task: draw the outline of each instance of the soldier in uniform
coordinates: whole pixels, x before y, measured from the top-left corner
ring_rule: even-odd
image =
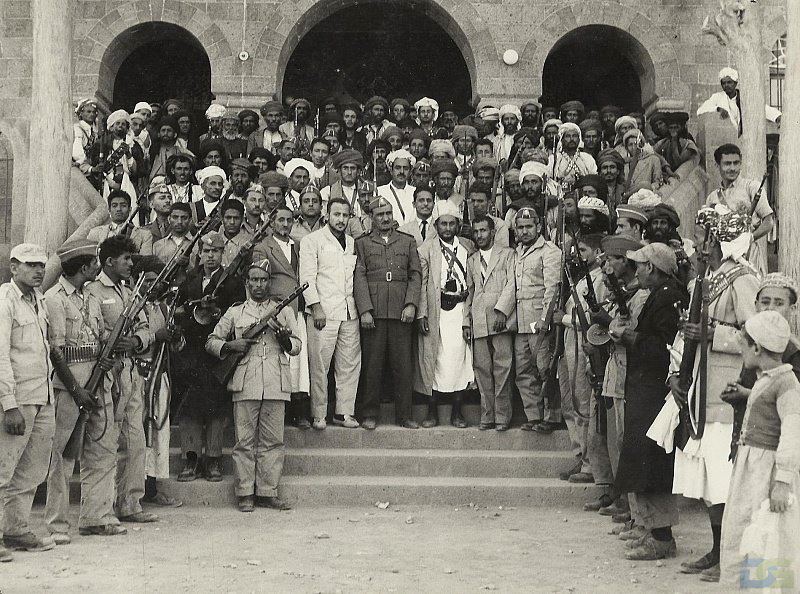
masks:
[[[247,271],[246,283],[248,298],[245,302],[232,306],[220,319],[206,343],[207,352],[221,359],[234,352],[244,354],[227,386],[233,400],[236,443],[233,452],[236,478],[235,487],[240,512],[252,512],[255,505],[282,510],[290,509],[290,505],[278,496],[278,485],[282,473],[285,447],[283,442],[285,402],[290,400],[291,382],[288,357],[300,353],[300,341],[296,336],[297,323],[293,312],[287,307],[271,320],[270,327],[255,338],[243,338],[243,332],[269,314],[275,304],[269,300],[270,286],[269,261],[265,259],[250,265]]]
[[[361,409],[364,429],[375,429],[379,404],[379,397],[384,381],[384,367],[388,365],[395,391],[396,422],[403,427],[415,429],[420,426],[412,419],[412,327],[421,295],[421,265],[414,238],[395,230],[392,205],[383,197],[376,197],[370,205],[373,228],[369,235],[362,236],[355,243],[357,259],[354,280],[354,296],[362,327],[362,392]]]
[[[143,391],[142,378],[135,369],[134,356],[146,352],[150,344],[152,336],[144,314],[140,313],[131,325],[132,334],[121,337],[118,343],[119,356],[114,372],[115,409],[114,420],[116,426],[114,430],[119,435],[116,480],[116,498],[115,511],[120,521],[140,523],[157,521],[158,517],[154,514],[142,511],[140,500],[144,494],[145,460],[145,444],[143,426]],[[86,292],[100,302],[106,332],[111,332],[129,300],[136,298],[125,283],[131,276],[133,263],[131,256],[136,253],[136,246],[125,237],[113,236],[101,243],[99,253],[102,271],[96,279],[87,285]]]
[[[226,267],[235,259],[239,252],[252,238],[252,234],[242,227],[244,215],[244,204],[238,200],[228,200],[221,208],[223,237],[225,242],[225,245],[222,257],[222,266]]]
[[[11,282],[0,285],[0,402],[2,406],[0,436],[0,528],[5,547],[16,550],[41,551],[52,549],[55,545],[51,538],[42,539],[31,532],[28,523],[36,487],[46,478],[55,426],[52,385],[51,380],[52,370],[49,355],[47,311],[43,297],[37,289],[43,281],[47,256],[40,246],[32,244],[19,244],[10,251]],[[0,561],[11,561],[11,553],[0,545]]]
[[[110,223],[91,228],[86,238],[98,244],[110,236],[125,232],[125,228],[131,212],[131,197],[125,192],[121,190],[112,190],[107,198],[108,209],[110,218]],[[147,228],[137,227],[130,227],[128,235],[137,247],[139,253],[143,255],[151,255],[153,248],[153,236]]]
[[[116,535],[127,533],[114,514],[113,506],[115,482],[117,436],[113,426],[113,402],[111,396],[111,377],[107,375],[97,394],[88,393],[83,387],[89,379],[99,356],[105,331],[100,303],[84,290],[84,284],[95,280],[100,271],[97,243],[87,240],[77,240],[63,245],[57,252],[63,272],[57,283],[46,292],[45,299],[49,321],[48,336],[56,374],[54,378],[56,428],[47,481],[47,499],[45,509],[45,520],[55,544],[68,544],[71,540],[69,533],[69,481],[74,471],[75,460],[61,457],[79,417],[79,407],[91,412],[85,431],[90,438],[84,441],[80,467],[82,496],[79,526],[80,534]]]

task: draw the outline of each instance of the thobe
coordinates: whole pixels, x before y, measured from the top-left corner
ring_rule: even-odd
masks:
[[[415,210],[413,206],[413,196],[415,187],[407,183],[403,188],[399,188],[392,182],[378,187],[377,191],[378,195],[386,199],[392,205],[394,218],[400,226],[405,224],[415,216]]]
[[[742,134],[740,100],[738,89],[733,98],[729,97],[723,90],[712,94],[710,98],[703,102],[696,112],[698,116],[707,113],[712,113],[716,112],[718,108],[725,109],[729,115],[729,121],[739,132],[740,137]],[[765,105],[765,117],[768,121],[775,122],[781,116],[781,112],[777,109],[769,105]]]
[[[548,162],[548,171],[552,172],[555,164],[555,181],[573,183],[579,178],[588,174],[597,174],[597,167],[595,162],[590,154],[578,150],[572,157],[563,151],[558,151],[556,157],[550,155]]]

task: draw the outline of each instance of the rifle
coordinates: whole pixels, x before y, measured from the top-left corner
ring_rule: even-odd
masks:
[[[699,349],[698,381],[696,391],[697,396],[693,411],[688,399],[680,404],[680,418],[683,429],[675,444],[682,448],[689,439],[701,439],[704,433],[706,413],[707,363],[707,345],[709,294],[706,277],[710,253],[711,226],[706,224],[704,241],[698,254],[697,265],[697,274],[690,303],[688,323],[700,324],[700,341],[685,338],[679,372],[679,386],[688,393],[692,385],[696,356]],[[697,419],[697,428],[693,422],[693,413]]]
[[[139,313],[144,306],[148,293],[137,298],[143,281],[142,277],[134,288],[133,294],[114,325],[108,338],[104,344],[99,358],[93,369],[89,379],[84,387],[92,394],[96,394],[107,373],[99,366],[99,360],[111,358],[119,341],[126,333],[132,321]],[[79,416],[75,426],[65,446],[62,454],[64,458],[79,461],[86,432],[86,428],[91,412],[81,407],[79,411]],[[102,408],[105,414],[105,401]]]
[[[765,184],[771,173],[771,166],[775,152],[771,149],[768,149],[768,157],[765,171],[757,191],[753,198],[749,215],[751,220],[756,210]]]
[[[467,166],[467,154],[464,152],[464,160],[465,170],[463,181],[464,179],[464,203],[462,223],[459,235],[466,238],[471,239],[472,237],[472,230],[470,218],[469,189],[470,184],[469,182],[470,172]],[[467,134],[466,131],[464,136],[466,145]]]
[[[160,390],[162,373],[168,365],[168,350],[170,346],[168,342],[160,342],[155,350],[150,369],[145,382],[145,407],[144,428],[146,447],[152,447],[154,433],[161,430],[165,425],[168,414],[160,421],[157,416],[160,408],[157,403]],[[177,302],[177,287],[170,290],[172,298],[167,310],[166,322],[168,330],[174,329],[174,318]],[[166,410],[170,408],[168,403]]]
[[[302,294],[305,289],[309,287],[307,282],[299,286],[288,296],[274,307],[269,314],[245,330],[241,338],[253,339],[258,337],[266,330],[272,327],[272,322],[283,309],[289,305]],[[223,386],[228,384],[236,369],[239,364],[246,355],[246,353],[241,353],[233,352],[212,367],[212,373]]]

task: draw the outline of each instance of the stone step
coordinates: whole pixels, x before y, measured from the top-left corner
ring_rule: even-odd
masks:
[[[298,449],[288,448],[285,455],[284,476],[380,476],[439,477],[488,477],[521,478],[554,477],[573,466],[574,459],[571,453],[566,451],[500,450],[452,450],[404,449],[302,448]],[[183,466],[179,448],[170,451],[170,472],[176,476]],[[223,451],[222,469],[223,475],[232,475],[234,471],[230,448]]]
[[[379,501],[394,504],[444,505],[465,506],[470,503],[492,506],[518,506],[523,507],[580,505],[599,496],[601,490],[593,485],[575,485],[553,478],[499,478],[376,476],[284,476],[278,493],[296,506],[371,505]],[[234,505],[236,501],[232,477],[225,477],[222,482],[212,483],[202,480],[182,484],[173,479],[161,481],[160,490],[183,501],[185,505],[214,507]]]

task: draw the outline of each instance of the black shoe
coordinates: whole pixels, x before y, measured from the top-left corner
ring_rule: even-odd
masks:
[[[188,482],[196,480],[198,475],[198,461],[196,455],[187,455],[187,458],[184,467],[179,474],[176,481],[183,482]]]
[[[454,395],[452,401],[452,407],[450,423],[454,428],[467,428],[468,424],[462,414],[461,409],[463,398],[463,393],[458,391],[457,395]]]
[[[258,507],[263,507],[275,509],[283,511],[292,509],[291,505],[286,502],[278,497],[269,497],[255,496],[255,505]]]
[[[251,494],[250,496],[242,496],[238,497],[238,507],[239,511],[244,512],[254,512],[254,498]]]
[[[479,426],[479,430],[483,431],[488,430],[495,428],[495,423],[486,422],[488,423],[481,422]]]
[[[439,424],[438,415],[437,401],[436,396],[432,395],[428,397],[428,409],[426,417],[423,421],[421,425],[424,428],[433,428]]]
[[[533,426],[531,430],[538,433],[545,434],[551,434],[557,427],[558,424],[546,421],[542,421],[537,424]]]
[[[219,482],[222,480],[221,465],[219,457],[211,457],[206,460],[205,477],[207,481],[212,482]]]
[[[696,574],[701,573],[718,565],[719,563],[719,554],[712,551],[695,561],[687,561],[682,563],[680,571],[686,574]]]
[[[416,421],[409,419],[401,423],[400,426],[407,429],[419,429],[419,425]]]

